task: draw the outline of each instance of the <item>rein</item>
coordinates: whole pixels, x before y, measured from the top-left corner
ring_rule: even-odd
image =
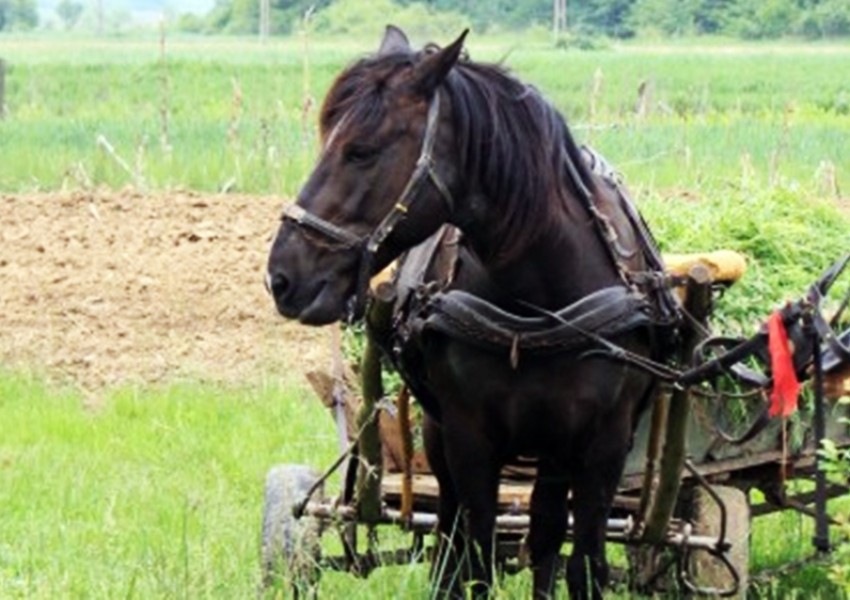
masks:
[[[390,235],[401,221],[405,219],[421,185],[426,180],[431,182],[443,198],[450,212],[454,212],[454,199],[449,189],[436,171],[436,164],[432,155],[435,144],[440,107],[440,95],[436,92],[429,106],[420,155],[411,175],[393,207],[373,231],[365,236],[359,236],[312,213],[296,203],[287,207],[283,212],[282,219],[291,221],[300,228],[311,230],[338,244],[342,251],[357,250],[361,255],[356,291],[349,308],[349,318],[353,320],[364,313],[369,283],[374,268],[375,256]]]

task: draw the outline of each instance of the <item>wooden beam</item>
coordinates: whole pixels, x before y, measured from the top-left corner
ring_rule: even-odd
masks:
[[[691,404],[691,398],[688,388],[673,390],[668,409],[663,448],[659,468],[659,477],[657,486],[649,502],[642,539],[652,544],[659,544],[664,540],[669,522],[676,504],[680,487],[682,470],[687,450],[687,427]],[[679,359],[680,364],[690,364],[695,347],[705,337],[704,328],[711,308],[711,274],[708,268],[701,264],[696,264],[688,271],[687,298],[684,311],[692,318],[690,325],[683,331]]]
[[[383,473],[383,466],[379,422],[379,412],[377,406],[384,394],[382,379],[381,350],[378,341],[386,336],[391,327],[392,311],[395,298],[394,288],[389,284],[382,284],[373,294],[372,302],[366,316],[366,344],[361,363],[361,381],[363,400],[357,418],[357,429],[360,433],[359,444],[360,461],[358,471],[355,496],[360,519],[366,523],[377,523],[381,514],[381,481]]]

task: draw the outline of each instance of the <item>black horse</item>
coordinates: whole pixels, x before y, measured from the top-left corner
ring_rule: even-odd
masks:
[[[598,350],[609,340],[636,356],[653,356],[653,308],[633,274],[646,275],[659,265],[642,241],[643,226],[616,188],[590,168],[559,113],[536,92],[498,67],[460,59],[465,33],[448,47],[413,51],[403,31],[389,26],[377,54],[348,67],[332,85],[320,114],[323,150],[295,205],[287,209],[269,257],[267,283],[281,315],[315,326],[362,314],[370,276],[450,222],[462,231],[465,257],[450,290],[410,311],[397,360],[427,412],[426,452],[440,485],[441,591],[459,593],[455,566],[476,593],[486,592],[492,580],[495,523],[500,469],[515,457],[537,457],[538,470],[531,501],[530,551],[536,597],[553,594],[559,554],[572,513],[575,540],[566,575],[572,598],[599,597],[609,575],[604,551],[606,522],[639,413],[655,386],[650,376]]]

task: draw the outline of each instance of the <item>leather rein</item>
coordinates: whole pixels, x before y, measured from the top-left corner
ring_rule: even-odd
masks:
[[[376,254],[399,223],[405,219],[422,183],[430,180],[441,195],[449,209],[450,213],[454,211],[454,199],[449,189],[436,171],[436,164],[432,155],[437,133],[440,108],[440,95],[436,92],[429,106],[420,155],[416,162],[412,173],[392,209],[369,235],[359,236],[310,212],[300,205],[304,198],[300,198],[294,203],[283,210],[282,220],[292,221],[297,227],[318,233],[335,244],[341,251],[359,251],[361,255],[356,291],[350,302],[348,309],[348,319],[358,318],[365,310],[369,282],[373,273]]]

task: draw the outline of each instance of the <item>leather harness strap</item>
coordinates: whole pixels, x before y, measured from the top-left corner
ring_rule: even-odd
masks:
[[[301,228],[309,229],[320,234],[339,245],[340,250],[360,249],[361,259],[354,302],[349,314],[356,317],[361,314],[365,308],[368,286],[373,270],[375,256],[390,235],[401,221],[405,219],[421,185],[426,180],[431,182],[438,191],[446,204],[450,213],[454,211],[454,199],[448,187],[438,174],[433,156],[433,151],[437,135],[440,110],[440,97],[439,92],[434,95],[428,108],[426,123],[420,154],[412,173],[394,206],[373,231],[368,236],[358,236],[329,221],[309,212],[301,205],[302,199],[284,209],[282,219],[291,221]]]
[[[283,218],[290,220],[302,227],[307,228],[319,233],[333,241],[338,242],[343,248],[351,248],[359,246],[364,239],[328,221],[315,216],[297,204],[293,204],[285,208],[283,214]]]
[[[488,350],[508,349],[512,352],[522,351],[547,354],[575,350],[585,350],[592,346],[596,337],[611,337],[651,323],[647,302],[643,296],[623,286],[615,286],[599,290],[548,316],[536,317],[522,317],[507,312],[477,296],[458,290],[453,290],[437,294],[431,298],[426,309],[427,315],[419,323],[418,327],[438,331],[449,336]]]

